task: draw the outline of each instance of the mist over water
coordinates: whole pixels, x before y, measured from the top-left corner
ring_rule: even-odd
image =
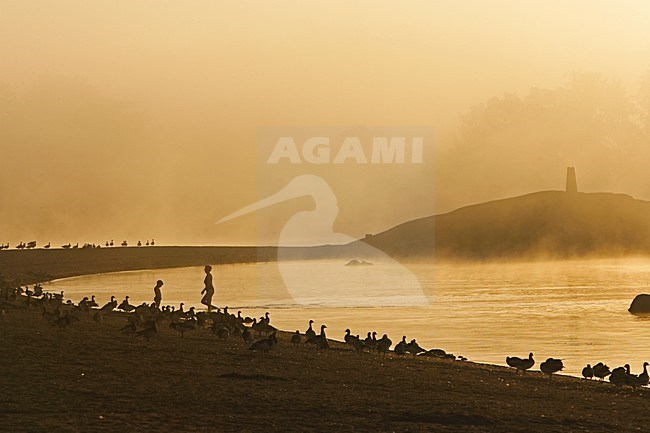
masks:
[[[369,331],[388,334],[395,344],[405,334],[409,340],[415,337],[424,348],[440,348],[477,362],[504,364],[506,355],[526,356],[531,350],[535,354],[536,368],[548,357],[563,358],[567,374],[579,375],[583,366],[603,361],[612,367],[629,363],[637,374],[647,357],[647,348],[650,343],[650,319],[629,314],[627,308],[636,294],[650,291],[650,259],[614,259],[608,260],[490,264],[419,263],[408,267],[416,276],[430,302],[425,306],[409,306],[409,291],[414,289],[389,278],[378,279],[377,275],[391,271],[379,263],[370,267],[350,268],[337,261],[292,262],[295,271],[304,273],[304,290],[313,298],[308,305],[296,304],[285,287],[275,263],[243,264],[215,266],[215,304],[221,307],[228,305],[234,314],[240,308],[244,316],[258,317],[270,310],[273,325],[284,330],[305,330],[309,319],[328,324],[328,337],[342,339],[346,327],[363,337]],[[202,267],[139,271],[86,276],[58,280],[46,285],[49,291],[65,290],[65,296],[77,302],[84,296],[96,295],[101,305],[114,295],[120,300],[127,294],[133,304],[152,301],[155,280],[164,279],[163,304],[194,306],[198,309],[203,275]],[[328,281],[312,279],[315,270],[332,275]]]

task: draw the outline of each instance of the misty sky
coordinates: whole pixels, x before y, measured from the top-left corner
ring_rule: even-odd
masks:
[[[337,195],[339,212],[334,230],[356,237],[388,228],[409,219],[449,211],[459,206],[537,190],[563,188],[565,166],[576,165],[581,190],[614,190],[650,200],[650,189],[644,163],[647,155],[643,112],[628,107],[643,102],[642,80],[650,68],[650,5],[640,1],[444,1],[233,1],[98,1],[0,0],[0,155],[2,163],[0,243],[36,240],[53,244],[155,239],[161,244],[197,244],[272,243],[287,220],[297,211],[313,209],[310,199],[296,199],[219,226],[215,221],[285,186],[296,173],[321,173]],[[336,127],[335,131],[368,131],[368,127],[411,127],[433,127],[435,138],[427,146],[423,165],[408,167],[360,167],[352,162],[339,167],[266,168],[259,161],[264,128],[287,129]]]

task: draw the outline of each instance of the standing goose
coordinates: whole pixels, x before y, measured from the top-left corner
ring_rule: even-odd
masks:
[[[182,338],[183,338],[185,332],[189,332],[195,330],[195,323],[190,321],[184,322],[173,322],[173,321],[169,324],[169,328],[174,330],[180,333]]]
[[[549,379],[552,379],[552,374],[562,370],[564,368],[562,360],[553,358],[549,358],[540,364],[540,370],[544,373],[549,375]]]
[[[271,333],[276,331],[276,328],[264,321],[256,322],[255,318],[251,328],[254,330],[261,336],[262,333],[267,334],[267,335]]]
[[[354,342],[356,341],[356,337],[352,336],[351,333],[350,329],[349,328],[345,330],[345,334],[344,339],[345,343],[350,345],[353,346],[354,346]]]
[[[104,305],[99,311],[103,313],[107,313],[113,310],[117,307],[117,301],[116,301],[114,296],[111,296],[111,301]]]
[[[510,357],[506,357],[506,364],[516,369],[516,373],[521,370],[524,375],[526,371],[534,366],[535,362],[533,358],[533,354],[534,353],[530,352],[528,358]]]
[[[316,334],[312,327],[312,325],[314,322],[313,320],[309,320],[309,326],[305,333],[305,336],[307,340],[309,340],[314,337],[316,337]]]
[[[326,336],[325,330],[327,327],[326,325],[322,325],[320,335],[318,335],[315,339],[316,347],[318,351],[326,351],[329,347],[329,345]]]
[[[384,334],[381,339],[377,341],[377,350],[380,354],[382,353],[387,354],[388,350],[389,350],[391,345],[392,345],[392,341],[388,338],[387,334]]]
[[[594,371],[590,364],[587,364],[587,366],[583,368],[582,373],[583,378],[588,379],[586,380],[592,379],[594,375]]]
[[[295,346],[298,347],[301,342],[301,336],[299,330],[296,330],[294,334],[291,339],[291,343]]]
[[[122,302],[117,308],[126,312],[130,312],[134,310],[136,307],[130,304],[129,301],[129,296],[126,296],[124,300]]]

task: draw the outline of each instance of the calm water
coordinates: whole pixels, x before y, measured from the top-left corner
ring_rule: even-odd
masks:
[[[626,310],[636,294],[650,291],[650,259],[513,264],[422,264],[409,266],[409,272],[398,266],[378,264],[366,267],[345,267],[340,261],[285,262],[280,269],[276,263],[227,265],[215,266],[213,271],[217,292],[213,303],[219,306],[228,305],[233,313],[240,309],[243,315],[260,315],[269,309],[274,326],[287,330],[305,330],[309,319],[328,324],[328,336],[341,339],[347,326],[360,335],[373,330],[380,334],[387,333],[395,343],[404,335],[417,339],[424,348],[440,348],[475,361],[502,364],[506,355],[524,356],[533,351],[538,364],[548,357],[560,357],[565,361],[566,373],[578,375],[585,364],[603,361],[613,366],[631,363],[633,371],[640,372],[643,361],[650,359],[650,320],[630,315]],[[49,284],[48,290],[65,290],[66,297],[77,301],[94,293],[101,305],[113,294],[121,301],[128,294],[132,304],[152,301],[155,280],[164,279],[163,304],[198,306],[204,273],[201,266],[151,271],[124,272],[62,279]]]

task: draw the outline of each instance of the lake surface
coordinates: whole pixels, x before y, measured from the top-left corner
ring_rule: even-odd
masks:
[[[218,306],[228,305],[233,313],[240,309],[243,315],[258,316],[269,310],[274,326],[285,330],[306,329],[308,320],[327,324],[328,337],[342,339],[346,327],[363,336],[370,330],[388,334],[395,344],[405,334],[409,340],[415,337],[424,348],[440,348],[478,362],[505,364],[505,355],[525,356],[533,350],[537,365],[548,357],[563,358],[567,374],[579,375],[583,365],[602,361],[613,367],[628,363],[637,374],[645,360],[650,361],[650,319],[629,314],[627,309],[636,294],[650,291],[650,260],[646,259],[606,260],[503,264],[410,264],[407,269],[393,263],[351,267],[339,261],[316,261],[223,265],[214,266],[213,272],[216,290],[213,303]],[[152,301],[156,279],[163,279],[163,304],[194,306],[198,308],[204,275],[202,266],[150,271],[123,272],[61,279],[48,284],[48,290],[65,292],[66,297],[76,302],[94,293],[101,306],[114,294],[120,301],[128,294],[133,305]]]

